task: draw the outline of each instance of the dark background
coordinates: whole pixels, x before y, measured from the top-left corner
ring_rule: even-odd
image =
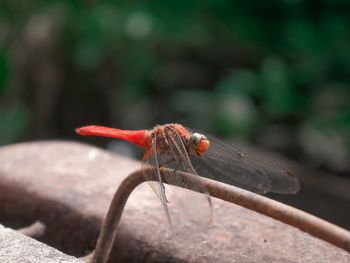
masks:
[[[350,173],[350,1],[304,1],[300,0],[266,1],[249,0],[241,1],[222,0],[182,1],[72,1],[2,1],[0,8],[0,144],[5,145],[22,141],[57,138],[83,140],[74,133],[74,128],[88,124],[97,124],[127,129],[150,128],[157,124],[176,122],[212,133],[223,138],[246,142],[281,153],[309,167],[325,171],[335,180],[349,183]],[[123,144],[92,138],[84,140],[132,154],[134,148],[129,149]],[[325,196],[315,194],[315,203],[322,203]],[[343,199],[342,214],[349,206],[349,200]],[[326,205],[337,207],[336,201],[331,199]],[[330,210],[331,216],[338,211]]]

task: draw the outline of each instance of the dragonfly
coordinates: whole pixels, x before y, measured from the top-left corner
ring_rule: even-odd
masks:
[[[158,125],[149,130],[126,130],[94,125],[86,126],[76,129],[77,134],[88,136],[103,136],[127,141],[145,149],[142,161],[142,170],[145,178],[149,183],[160,200],[165,211],[167,219],[171,226],[171,219],[168,206],[169,202],[164,184],[175,185],[193,190],[180,195],[174,195],[187,215],[196,220],[210,222],[212,218],[212,206],[210,196],[199,175],[211,179],[242,188],[260,194],[271,192],[286,194],[292,194],[299,191],[299,183],[297,178],[293,173],[278,165],[258,158],[220,140],[211,135],[189,129],[180,124],[172,123],[173,124]],[[161,177],[160,167],[168,168],[174,171],[172,175],[167,177],[166,181]],[[194,179],[188,180],[179,174],[179,171],[195,175]],[[151,180],[156,177],[157,181]]]

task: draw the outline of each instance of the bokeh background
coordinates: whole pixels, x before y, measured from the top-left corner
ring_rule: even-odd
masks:
[[[328,172],[334,179],[349,182],[350,174],[350,1],[307,1],[300,0],[268,1],[244,0],[161,1],[157,0],[145,1],[35,1],[1,0],[0,8],[0,145],[6,145],[22,141],[59,138],[81,140],[74,132],[74,128],[88,124],[97,124],[129,129],[150,128],[156,124],[175,122],[213,133],[222,138],[232,138],[281,153],[302,164]],[[88,138],[90,141],[106,147],[108,141]],[[349,207],[350,201],[345,198],[343,203]]]

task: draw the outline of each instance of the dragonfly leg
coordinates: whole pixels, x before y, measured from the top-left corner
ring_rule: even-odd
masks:
[[[181,171],[180,172],[182,171],[178,168],[181,166],[181,161],[178,160],[176,165],[173,170],[174,175],[176,175],[177,171]],[[185,184],[184,177],[180,176],[180,177],[177,178],[180,179],[181,179],[183,185]]]
[[[165,200],[167,203],[171,203],[170,202],[167,197],[165,190],[165,187],[163,183],[159,184],[161,185],[162,192],[165,198]]]
[[[169,211],[167,204],[168,201],[167,200],[165,193],[165,188],[163,184],[162,179],[160,172],[158,158],[156,148],[156,141],[157,139],[156,134],[154,134],[154,138],[152,142],[152,149],[155,160],[156,174],[158,178],[158,181],[162,189],[160,195],[161,202],[166,213],[167,218],[170,225],[171,226],[172,224]]]
[[[165,199],[167,203],[171,203],[170,202],[168,199],[166,194],[165,193],[165,187],[163,183],[161,184],[162,188],[162,189],[164,193]],[[182,164],[179,162],[177,162],[177,164],[173,170],[174,175],[175,175],[178,169],[178,167]],[[181,176],[180,178],[182,178]]]

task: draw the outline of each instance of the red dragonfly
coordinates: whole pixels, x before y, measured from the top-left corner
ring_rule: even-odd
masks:
[[[156,125],[152,130],[123,130],[99,126],[86,126],[76,129],[77,134],[84,135],[102,136],[120,139],[130,142],[144,148],[145,152],[142,163],[144,167],[149,167],[153,169],[145,169],[144,175],[146,179],[157,178],[158,182],[150,182],[152,187],[160,199],[165,210],[168,221],[171,224],[167,197],[164,184],[173,182],[177,185],[187,186],[203,194],[197,194],[191,191],[187,191],[187,199],[179,198],[182,208],[189,214],[197,219],[211,219],[212,213],[211,201],[207,190],[200,179],[189,182],[175,171],[181,171],[202,176],[258,193],[274,192],[288,194],[296,193],[299,189],[299,181],[292,173],[277,165],[254,157],[234,147],[224,143],[210,135],[195,132],[179,124]],[[164,183],[160,174],[159,167],[166,167],[174,170],[174,175]],[[188,193],[193,193],[189,198]]]

